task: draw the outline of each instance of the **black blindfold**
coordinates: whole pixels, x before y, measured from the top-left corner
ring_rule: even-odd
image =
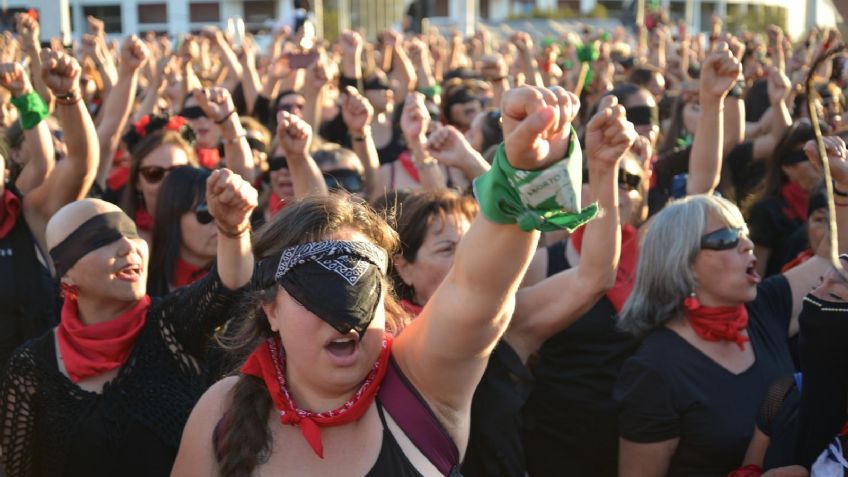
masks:
[[[658,111],[657,107],[641,106],[636,106],[634,107],[626,108],[626,119],[635,126],[646,125],[659,126]]]
[[[57,245],[50,249],[49,253],[54,263],[58,277],[64,276],[71,267],[80,259],[87,254],[99,248],[107,245],[124,237],[131,238],[139,238],[135,223],[122,212],[111,212],[97,215],[82,224]]]
[[[256,281],[259,287],[265,288],[276,282],[303,306],[344,335],[353,329],[361,337],[373,318],[381,298],[383,278],[387,270],[388,262],[386,253],[382,248],[367,242],[339,241],[320,241],[295,246],[284,249],[279,259],[263,259],[258,266]]]

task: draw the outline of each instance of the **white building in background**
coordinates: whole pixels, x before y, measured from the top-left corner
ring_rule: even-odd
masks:
[[[65,32],[78,39],[84,31],[86,15],[93,15],[104,20],[108,34],[123,35],[150,31],[175,35],[197,30],[210,23],[224,26],[229,18],[243,17],[248,30],[266,28],[280,18],[288,18],[292,14],[294,0],[0,0],[0,4],[11,12],[34,8],[41,12],[42,29],[44,40]],[[787,31],[795,38],[812,25],[827,27],[836,26],[838,16],[832,2],[845,0],[660,0],[661,4],[670,10],[673,19],[685,19],[694,31],[708,30],[711,16],[715,13],[724,18],[767,12],[771,14],[780,11],[787,20]],[[467,29],[476,17],[498,21],[517,13],[535,9],[548,10],[567,7],[576,12],[588,13],[601,4],[612,14],[627,9],[633,0],[430,0],[431,16],[446,18],[450,24]],[[328,21],[341,25],[368,26],[368,30],[385,28],[398,22],[410,0],[308,0],[311,5],[322,4]]]

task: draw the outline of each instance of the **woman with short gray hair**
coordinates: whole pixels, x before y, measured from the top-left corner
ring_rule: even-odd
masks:
[[[717,196],[699,195],[672,203],[654,217],[642,245],[635,286],[621,313],[619,327],[644,339],[637,353],[626,361],[615,387],[615,397],[619,404],[620,443],[619,456],[620,476],[724,476],[741,465],[754,428],[756,413],[767,388],[777,377],[794,372],[786,338],[798,332],[797,320],[804,295],[819,283],[821,277],[830,267],[826,250],[790,271],[761,280],[756,270],[756,260],[744,220],[734,204]],[[848,154],[841,139],[831,137],[826,140],[836,191],[848,191]],[[848,203],[837,202],[837,229],[840,251],[848,248]],[[812,163],[819,164],[813,141],[805,149]]]

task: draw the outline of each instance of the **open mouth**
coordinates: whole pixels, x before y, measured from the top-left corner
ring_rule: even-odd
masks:
[[[746,274],[751,282],[756,283],[760,282],[761,278],[756,269],[756,265],[757,265],[756,261],[753,261],[746,270]]]
[[[139,280],[141,276],[141,267],[136,264],[129,264],[119,269],[115,274],[116,278],[123,281],[131,282],[135,282]]]
[[[357,341],[355,338],[349,337],[336,339],[330,342],[325,346],[331,355],[342,358],[351,356],[356,351]]]

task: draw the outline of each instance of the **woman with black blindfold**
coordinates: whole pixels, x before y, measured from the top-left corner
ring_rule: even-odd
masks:
[[[148,244],[138,236],[134,222],[115,206],[92,198],[72,203],[55,213],[47,227],[47,243],[65,294],[60,326],[16,350],[0,386],[0,455],[9,476],[38,475],[168,475],[176,453],[180,431],[193,404],[206,388],[204,357],[212,332],[229,318],[239,295],[236,291],[249,282],[253,269],[250,241],[249,214],[256,204],[256,194],[250,185],[227,169],[213,172],[206,184],[206,201],[220,234],[217,246],[217,266],[195,285],[153,301],[147,292]]]
[[[826,247],[819,248],[818,255],[785,273],[762,280],[756,270],[757,260],[741,213],[730,201],[703,194],[672,203],[655,216],[643,242],[634,288],[619,317],[619,327],[643,339],[637,353],[626,361],[614,389],[620,405],[620,476],[701,475],[724,476],[742,464],[753,431],[758,409],[771,383],[794,370],[786,338],[797,333],[799,312],[805,295],[830,268]],[[842,140],[828,136],[825,141],[837,191],[848,191],[848,153]],[[836,220],[840,251],[848,248],[848,209],[838,206]],[[815,145],[811,140],[804,149],[809,159],[818,163]]]
[[[394,304],[385,274],[398,239],[385,222],[368,209],[332,194],[329,198],[313,197],[287,207],[263,229],[254,247],[259,263],[254,307],[236,344],[239,351],[252,352],[238,375],[219,382],[199,402],[183,434],[182,447],[172,475],[246,475],[257,472],[285,475],[447,475],[457,470],[468,437],[470,400],[494,345],[508,326],[508,306],[539,238],[539,233],[522,232],[514,219],[477,217],[457,250],[454,266],[416,319],[394,338],[405,315]],[[560,160],[573,144],[570,123],[578,111],[574,100],[565,93],[525,87],[511,91],[504,100],[505,155],[512,166],[529,172]],[[562,218],[584,220],[586,216],[564,212]]]

